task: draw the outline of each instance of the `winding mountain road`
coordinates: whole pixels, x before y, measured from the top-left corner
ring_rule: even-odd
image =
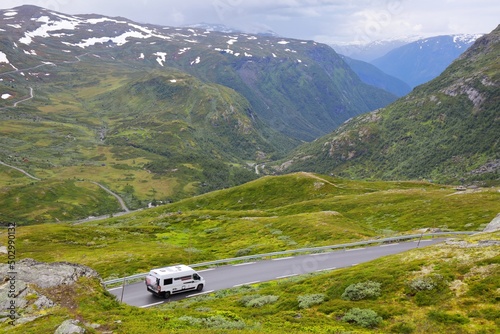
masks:
[[[23,99],[18,101],[13,104],[13,107],[17,107],[18,104],[29,100],[33,98],[33,88],[31,87],[29,87],[30,95],[29,97]]]
[[[123,199],[117,194],[112,191],[101,184],[97,182],[93,181],[88,181],[90,182],[97,185],[110,194],[116,198],[119,203],[121,207],[125,212],[126,213],[130,212],[130,211]],[[24,170],[20,168],[7,164],[2,161],[0,161],[0,165],[4,165],[5,166],[16,170],[35,180],[40,181],[42,180],[30,174]],[[103,219],[108,217],[110,216],[103,216],[104,218]]]
[[[16,170],[24,174],[30,178],[35,179],[33,180],[41,181],[41,179],[34,176],[30,174],[24,170],[20,168],[7,164],[1,161],[0,160],[0,164],[5,166]]]
[[[44,62],[44,63],[31,67],[22,69],[18,69],[14,67],[16,69],[11,71],[0,73],[0,77],[11,74],[15,73],[19,73],[39,68],[45,66],[57,66],[57,64],[56,63],[48,62]],[[17,107],[19,103],[20,103],[33,99],[34,95],[32,87],[29,87],[29,96],[13,103],[13,105],[0,108],[0,110],[6,109],[8,108]],[[81,62],[80,58],[89,54],[89,52],[83,54],[74,56],[77,60],[73,61],[64,61],[61,63],[74,63]]]
[[[271,259],[217,267],[198,271],[206,279],[206,286],[201,293],[194,291],[173,295],[167,300],[156,297],[146,290],[145,282],[140,282],[107,290],[120,300],[132,306],[147,307],[191,297],[196,295],[209,293],[219,290],[296,276],[308,273],[326,271],[355,265],[385,256],[399,253],[419,247],[420,243],[428,245],[434,244],[444,241],[443,237],[435,239],[387,244],[369,247],[343,250],[322,253]]]
[[[125,212],[130,212],[123,199],[117,194],[113,192],[99,183],[94,181],[89,181],[97,185],[110,194],[116,198],[120,204],[120,205]]]

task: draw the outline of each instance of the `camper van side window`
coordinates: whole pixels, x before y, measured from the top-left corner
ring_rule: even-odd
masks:
[[[172,284],[173,281],[172,278],[167,278],[169,279],[164,279],[164,285],[168,285]]]
[[[175,278],[175,280],[183,280],[181,281],[191,280],[192,278],[192,276],[190,275],[186,275],[188,276],[184,276]]]

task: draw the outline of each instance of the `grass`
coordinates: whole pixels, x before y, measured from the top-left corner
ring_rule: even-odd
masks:
[[[17,246],[21,257],[30,257],[42,261],[69,261],[93,266],[104,278],[121,277],[144,272],[151,268],[172,263],[196,263],[238,256],[344,243],[379,237],[413,233],[425,228],[438,228],[449,231],[481,231],[500,211],[500,193],[496,188],[478,190],[468,193],[459,193],[450,187],[419,182],[375,182],[342,180],[320,175],[300,173],[283,176],[262,178],[237,187],[205,194],[155,208],[97,221],[78,224],[62,223],[18,227]],[[157,256],[158,251],[165,254],[160,261]],[[103,191],[102,196],[110,196]],[[80,186],[87,183],[74,183]]]
[[[38,182],[34,181],[28,184],[18,184],[14,186],[9,186],[3,187],[1,191],[0,204],[4,209],[0,214],[0,219],[5,222],[10,221],[21,225],[28,222],[35,223],[42,223],[46,221],[61,221],[70,220],[76,217],[86,218],[89,214],[96,216],[110,212],[116,212],[121,211],[116,199],[101,189],[96,185],[89,182],[82,182],[74,180],[67,180],[61,181],[50,180]]]
[[[123,197],[129,206],[135,209],[144,207],[153,200],[172,201],[216,189],[243,183],[256,177],[245,161],[255,161],[256,150],[271,154],[278,152],[274,144],[259,133],[264,128],[273,131],[260,122],[250,120],[248,101],[231,89],[215,84],[202,82],[195,77],[171,68],[156,71],[127,66],[115,61],[108,63],[104,60],[66,64],[49,68],[51,75],[33,84],[34,98],[14,108],[5,109],[0,116],[0,161],[22,168],[44,181],[63,182],[70,179],[101,182]],[[40,201],[46,207],[27,212],[4,206],[3,218],[23,224],[77,219],[94,214],[93,208],[83,205],[81,212],[68,211],[64,217],[53,213],[53,208]],[[26,183],[14,174],[3,174],[3,165],[0,170],[4,177],[0,183],[10,202],[21,196]],[[111,209],[117,200],[100,196]],[[26,79],[17,74],[12,74],[12,79],[24,82]],[[117,211],[109,209],[103,213],[110,214]],[[175,85],[171,81],[172,77],[178,80]]]
[[[8,329],[13,333],[29,333],[53,331],[59,323],[68,318],[79,319],[90,333],[109,331],[120,333],[148,333],[153,327],[156,333],[185,333],[194,331],[202,333],[284,333],[336,333],[496,333],[500,323],[500,312],[498,308],[500,283],[500,250],[498,246],[478,247],[479,242],[486,240],[500,241],[500,232],[481,234],[461,239],[471,247],[465,247],[454,244],[443,244],[416,249],[344,269],[312,274],[220,291],[147,309],[141,309],[120,304],[94,280],[81,279],[77,285],[64,287],[67,291],[44,291],[51,298],[65,296],[64,305],[37,312],[43,317],[31,322]],[[380,284],[380,293],[374,297],[354,301],[342,299],[342,294],[350,285],[371,281]],[[413,280],[425,277],[433,279],[438,283],[430,290],[417,292],[411,288]],[[345,321],[347,313],[354,317],[366,316],[364,322]],[[99,324],[97,329],[90,328],[89,324]],[[365,328],[363,324],[373,327]]]

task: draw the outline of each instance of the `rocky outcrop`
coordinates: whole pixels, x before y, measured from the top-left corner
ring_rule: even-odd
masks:
[[[79,326],[78,327],[79,321],[77,320],[66,320],[58,327],[54,333],[55,334],[81,334],[85,333],[85,329]]]
[[[481,174],[490,173],[494,173],[500,170],[500,159],[496,159],[496,160],[491,161],[470,172],[470,174],[481,175]]]
[[[66,262],[44,263],[31,259],[23,259],[10,268],[8,264],[0,264],[0,322],[8,322],[17,325],[36,320],[40,315],[40,311],[58,305],[51,296],[50,291],[56,289],[73,285],[80,277],[85,277],[101,279],[96,271],[86,266]],[[82,328],[73,323],[62,324],[60,333],[84,333],[81,331],[74,331]]]
[[[81,277],[99,277],[98,273],[94,270],[86,266],[65,262],[44,263],[31,259],[24,259],[16,263],[16,277],[23,282],[36,285],[42,288],[48,288],[62,285],[66,285],[74,283]],[[0,267],[0,273],[4,274],[8,272],[8,265],[3,263]]]
[[[500,230],[500,214],[497,214],[497,215],[486,227],[483,231],[484,232],[494,232]]]

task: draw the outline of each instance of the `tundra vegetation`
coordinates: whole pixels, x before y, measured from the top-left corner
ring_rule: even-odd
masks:
[[[213,192],[153,208],[103,220],[77,224],[66,223],[19,226],[16,231],[16,247],[20,256],[43,261],[66,261],[89,265],[105,279],[117,278],[173,263],[196,263],[240,255],[335,244],[377,237],[417,233],[427,229],[481,231],[500,210],[500,193],[496,187],[459,191],[452,187],[423,182],[355,181],[308,173],[297,173],[283,176],[264,177],[237,187]],[[110,331],[126,333],[146,333],[152,328],[159,333],[196,331],[201,333],[238,332],[323,332],[440,333],[444,331],[470,333],[494,333],[499,324],[499,271],[500,251],[498,245],[480,244],[485,240],[500,240],[500,232],[461,238],[464,242],[422,248],[352,267],[220,291],[149,309],[140,309],[119,303],[96,280],[81,278],[78,284],[43,292],[58,305],[36,312],[41,318],[9,328],[5,322],[2,327],[16,334],[54,331],[65,319],[79,319],[90,334]]]
[[[22,256],[42,261],[68,261],[87,265],[97,270],[104,279],[121,277],[149,271],[151,267],[160,267],[170,263],[197,263],[231,257],[318,246],[322,246],[411,233],[419,233],[424,229],[448,231],[481,231],[500,211],[500,193],[497,188],[485,188],[467,191],[458,191],[451,187],[424,182],[400,182],[354,181],[306,173],[298,173],[282,176],[268,176],[233,188],[217,191],[153,208],[107,219],[78,224],[62,223],[22,226],[17,230],[17,249]]]
[[[500,231],[459,238],[462,242],[423,247],[353,267],[312,274],[220,291],[146,309],[142,309],[121,304],[94,279],[81,278],[77,284],[43,292],[48,296],[59,302],[57,306],[37,312],[40,317],[33,321],[13,327],[4,323],[0,326],[11,333],[29,333],[52,332],[66,319],[78,319],[88,333],[100,333],[112,331],[118,333],[149,333],[153,328],[156,333],[186,333],[194,331],[202,333],[284,333],[327,333],[496,333],[500,325],[500,311],[498,307],[500,300],[500,250],[498,245],[486,244],[485,240],[500,242]],[[344,297],[347,291],[368,289],[377,291],[368,298],[350,300]]]

